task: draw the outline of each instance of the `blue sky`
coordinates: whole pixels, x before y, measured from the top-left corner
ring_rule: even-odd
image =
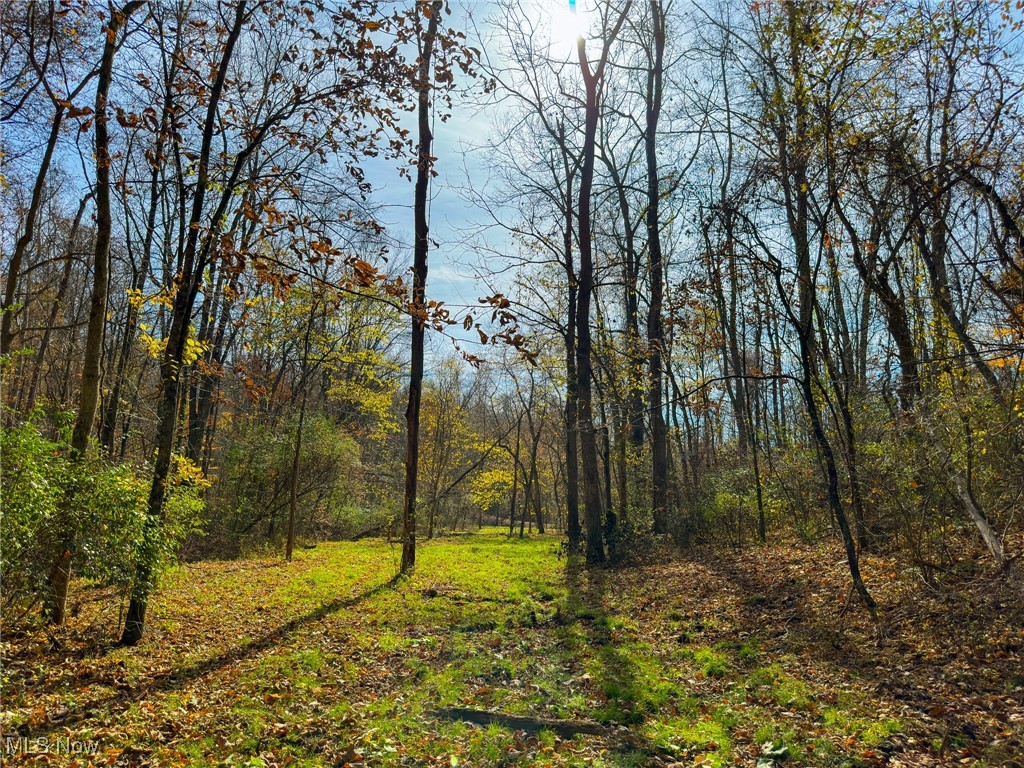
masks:
[[[486,187],[491,171],[486,150],[480,147],[503,129],[504,106],[481,95],[480,85],[457,75],[457,87],[470,89],[471,94],[456,96],[449,119],[434,121],[434,152],[438,176],[431,181],[430,234],[437,245],[430,250],[427,288],[427,298],[445,302],[455,315],[464,308],[479,306],[478,299],[498,291],[508,291],[514,274],[510,271],[484,280],[479,275],[507,267],[515,246],[501,226],[496,226],[489,213],[473,205],[463,193],[468,184],[478,193]],[[404,252],[394,254],[398,263],[410,263],[413,225],[413,183],[400,177],[395,164],[376,159],[366,163],[367,177],[375,187],[374,200],[383,207],[379,217],[391,236],[405,245]],[[445,25],[468,32],[467,44],[482,49],[492,67],[501,63],[489,18],[504,11],[498,3],[485,0],[451,0],[452,14],[445,18]],[[564,47],[566,56],[574,59],[574,37],[586,18],[586,0],[576,0],[577,12],[570,12],[570,0],[521,0],[517,11],[545,21],[541,28],[551,28],[555,45]],[[448,332],[471,352],[488,358],[498,352],[492,348],[481,348],[476,332],[466,333],[457,325]],[[451,345],[434,338],[433,348],[442,355]],[[407,115],[406,127],[415,128],[414,114]]]
[[[468,184],[478,191],[486,185],[490,172],[486,152],[480,148],[501,127],[503,107],[481,97],[479,84],[472,84],[464,76],[457,83],[460,88],[469,87],[473,93],[457,95],[447,121],[435,120],[433,130],[437,177],[432,180],[430,192],[430,234],[437,245],[430,251],[427,293],[429,299],[443,301],[454,311],[478,305],[479,298],[505,288],[508,278],[491,278],[486,281],[479,277],[482,269],[502,266],[502,254],[511,255],[512,244],[503,230],[495,225],[491,216],[467,200],[464,191]],[[380,217],[392,237],[405,244],[405,252],[396,254],[397,261],[410,262],[413,225],[413,183],[400,176],[394,163],[374,159],[366,163],[367,178],[374,186],[374,200],[383,207]],[[489,34],[488,16],[501,10],[497,4],[483,0],[452,0],[452,15],[446,18],[445,23],[469,34],[468,44],[485,50],[493,65],[498,55],[494,45],[486,41]],[[523,7],[541,14],[567,13],[569,0],[524,0]],[[467,334],[454,325],[450,333],[457,339],[475,342],[477,333]],[[407,117],[407,127],[414,128],[414,115]],[[479,354],[479,348],[469,348],[471,352]],[[448,345],[440,344],[437,349],[442,350]]]

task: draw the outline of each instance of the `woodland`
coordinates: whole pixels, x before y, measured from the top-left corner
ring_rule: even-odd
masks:
[[[246,766],[1024,766],[1024,42],[1024,5],[1018,0],[408,0],[16,0],[0,3],[0,693],[0,751],[5,765]]]

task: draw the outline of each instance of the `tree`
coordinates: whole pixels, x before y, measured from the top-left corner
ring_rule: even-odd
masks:
[[[415,232],[412,295],[410,305],[412,319],[410,376],[406,423],[405,489],[403,511],[403,540],[401,572],[405,573],[414,568],[416,552],[416,512],[419,451],[419,428],[424,360],[424,341],[427,310],[425,295],[428,265],[429,241],[429,223],[427,217],[427,198],[432,169],[430,111],[431,65],[442,5],[440,1],[418,0],[416,8],[420,18],[426,19],[426,27],[418,37],[417,112],[418,147],[414,202]]]
[[[65,120],[89,116],[93,110],[88,107],[76,107],[73,103],[102,70],[106,61],[111,67],[116,44],[107,41],[103,50],[103,61],[96,67],[75,59],[79,54],[74,45],[67,42],[75,38],[75,24],[81,22],[76,10],[68,20],[66,11],[59,12],[52,1],[44,12],[36,1],[22,6],[11,6],[24,10],[24,17],[10,10],[4,14],[4,36],[16,44],[11,48],[24,47],[24,60],[12,92],[22,94],[15,103],[4,103],[7,110],[3,121],[9,121],[24,109],[33,92],[41,85],[53,110],[50,127],[34,182],[21,233],[16,242],[8,264],[3,302],[0,306],[0,355],[10,354],[15,333],[13,322],[23,262],[32,243],[48,174]],[[76,74],[83,65],[87,67],[76,84],[67,83],[67,73]],[[65,88],[61,90],[50,82],[55,73],[65,76]],[[105,30],[121,23],[113,19],[119,13],[111,6],[110,13],[112,20]],[[31,77],[31,86],[18,87],[24,77]],[[122,11],[134,8],[135,4],[129,2]],[[82,53],[90,55],[86,48]]]
[[[133,13],[145,4],[143,0],[132,0],[118,10],[111,6],[99,71],[94,113],[96,172],[95,190],[96,206],[96,231],[93,260],[93,279],[78,408],[70,445],[71,459],[78,460],[84,457],[88,449],[98,402],[109,283],[110,246],[112,231],[110,191],[110,156],[108,126],[108,103],[115,54],[121,30]],[[69,508],[65,513],[62,549],[50,572],[49,581],[50,602],[47,607],[48,618],[52,624],[64,624],[75,534],[74,514]],[[72,498],[65,501],[68,506],[74,506]],[[47,153],[53,151],[49,143]]]
[[[648,70],[646,96],[647,103],[644,142],[647,171],[647,200],[645,221],[647,232],[650,287],[651,295],[647,320],[650,380],[649,387],[652,451],[652,494],[653,528],[655,533],[662,534],[666,532],[666,513],[668,474],[667,439],[662,398],[664,384],[663,377],[664,335],[662,324],[664,271],[659,212],[661,190],[656,142],[663,95],[665,32],[664,9],[660,0],[650,0],[653,47],[653,56]]]
[[[584,87],[585,99],[584,135],[581,153],[580,182],[578,197],[578,240],[580,252],[576,314],[576,368],[579,430],[580,436],[586,527],[586,556],[589,563],[602,562],[605,558],[602,536],[602,502],[598,469],[597,437],[595,428],[592,388],[593,372],[591,330],[591,305],[594,287],[593,235],[591,213],[597,128],[600,115],[600,97],[611,48],[619,33],[631,6],[631,0],[626,0],[611,26],[603,32],[600,51],[594,66],[588,57],[586,38],[581,35],[577,41],[577,54]]]
[[[509,107],[509,119],[517,130],[501,132],[484,147],[502,185],[474,191],[472,200],[516,242],[524,244],[517,258],[525,270],[556,263],[557,275],[546,275],[539,286],[527,279],[517,282],[524,296],[515,300],[517,312],[529,318],[535,329],[550,329],[557,333],[564,355],[564,436],[565,510],[570,550],[577,551],[582,540],[579,500],[579,438],[577,348],[578,275],[575,256],[578,244],[576,193],[580,171],[579,123],[582,116],[578,99],[565,100],[564,95],[576,85],[561,51],[552,50],[555,18],[542,18],[515,0],[509,0],[492,21],[500,33],[500,65],[487,64],[487,74],[497,86],[496,92],[513,98],[517,108]],[[556,280],[559,296],[551,303],[542,295],[549,280]],[[506,259],[510,254],[496,253]]]
[[[268,226],[296,225],[270,198],[262,202],[235,194],[244,187],[247,191],[275,189],[280,181],[273,166],[257,181],[245,173],[270,141],[287,146],[299,146],[316,158],[345,152],[354,164],[363,151],[374,151],[380,130],[360,133],[365,120],[387,121],[390,116],[362,97],[365,92],[386,81],[391,62],[368,37],[372,30],[360,13],[348,8],[328,16],[334,27],[329,38],[318,31],[316,14],[294,13],[275,18],[278,34],[293,33],[294,37],[282,40],[282,59],[305,57],[301,66],[290,67],[286,79],[267,73],[275,101],[250,118],[250,125],[230,135],[237,143],[224,167],[213,153],[214,139],[222,127],[222,103],[229,88],[228,73],[244,32],[261,24],[261,15],[275,12],[269,5],[238,0],[227,17],[214,25],[200,19],[201,29],[212,30],[214,37],[208,42],[210,83],[196,83],[206,100],[205,113],[197,127],[200,146],[195,154],[195,179],[190,208],[183,222],[184,240],[179,245],[168,329],[162,346],[153,478],[148,503],[147,546],[155,546],[162,517],[166,482],[171,464],[184,368],[198,356],[190,320],[208,268],[217,260],[244,262],[251,254],[241,250],[247,243],[237,241],[238,231],[224,226],[231,222],[264,218]],[[147,557],[141,557],[121,643],[132,645],[142,637],[148,598],[153,585]],[[347,108],[351,133],[332,130],[310,134],[308,126]],[[337,252],[329,242],[317,241],[312,249],[318,256]],[[252,84],[231,80],[230,89],[244,94]],[[313,43],[334,45],[335,54],[329,57]],[[242,207],[242,217],[230,217],[232,204]],[[302,195],[301,187],[293,185],[288,188],[293,197]],[[261,234],[268,236],[275,230],[264,227]]]

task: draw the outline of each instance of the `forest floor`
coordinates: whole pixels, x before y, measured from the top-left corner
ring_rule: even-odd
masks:
[[[864,573],[881,606],[880,629],[850,597],[842,552],[834,546],[798,544],[661,556],[646,566],[587,569],[558,558],[556,537],[509,539],[494,531],[423,543],[413,577],[394,580],[399,550],[381,541],[327,544],[299,552],[295,563],[271,559],[185,564],[166,577],[151,607],[149,634],[135,649],[114,646],[118,606],[102,593],[79,588],[77,612],[67,628],[6,633],[3,639],[3,738],[27,737],[29,742],[4,742],[4,764],[77,765],[402,766],[594,765],[599,766],[1024,766],[1024,606],[1020,588],[968,556],[935,590],[885,556],[865,558]],[[609,725],[603,734],[561,738],[548,729],[533,733],[437,718],[437,708],[470,707],[535,717],[580,719]],[[93,754],[63,754],[69,746]]]

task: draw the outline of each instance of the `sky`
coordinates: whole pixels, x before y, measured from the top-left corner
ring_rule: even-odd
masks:
[[[493,128],[493,109],[484,111],[456,104],[450,119],[445,122],[435,120],[433,153],[437,160],[435,166],[438,176],[431,181],[429,212],[430,238],[433,244],[428,257],[427,299],[445,302],[453,315],[461,316],[465,308],[480,306],[478,299],[494,292],[479,276],[481,266],[496,259],[495,250],[506,253],[511,246],[500,230],[486,225],[493,223],[489,216],[466,199],[464,191],[468,183],[479,184],[486,178],[488,171],[483,152],[471,151]],[[400,264],[411,265],[414,222],[413,200],[414,190],[413,180],[400,177],[394,163],[376,157],[365,164],[367,178],[374,186],[373,200],[381,207],[378,218],[386,227],[390,236],[402,244],[392,258]],[[480,355],[477,333],[466,333],[460,325],[453,325],[448,333],[470,352]],[[435,343],[431,347],[442,356],[451,350],[451,345]]]
[[[485,213],[468,202],[463,191],[468,183],[479,183],[486,178],[488,171],[483,153],[469,150],[493,129],[492,110],[483,111],[457,106],[447,122],[435,121],[433,153],[438,159],[435,166],[438,176],[431,181],[429,219],[431,239],[436,242],[429,255],[428,293],[430,298],[445,301],[453,305],[477,304],[476,300],[487,292],[487,287],[475,277],[483,250],[474,247],[471,235],[491,221]],[[394,163],[380,158],[366,163],[367,178],[374,186],[374,201],[381,206],[380,218],[392,236],[404,244],[408,253],[398,255],[399,260],[411,261],[413,222],[413,183],[411,179],[401,178]],[[487,240],[489,247],[503,248],[506,244],[498,232],[490,232]]]
[[[503,106],[483,101],[478,83],[471,95],[456,97],[448,120],[435,119],[433,129],[436,178],[431,181],[429,221],[431,239],[438,244],[430,251],[427,286],[427,299],[442,301],[453,310],[479,306],[477,299],[508,288],[507,278],[489,276],[486,281],[480,276],[483,269],[504,266],[501,254],[511,256],[514,246],[501,227],[495,226],[490,214],[473,205],[464,193],[469,184],[477,191],[487,183],[491,171],[483,144],[502,128]],[[406,244],[406,252],[398,258],[410,263],[413,226],[413,182],[400,177],[395,165],[379,158],[365,164],[368,179],[374,186],[374,200],[383,207],[379,218],[393,237]],[[491,30],[486,19],[501,10],[497,3],[480,0],[451,0],[452,15],[445,20],[450,27],[467,31],[468,44],[484,50],[493,65],[499,58],[495,45],[487,39]],[[528,12],[555,18],[560,31],[574,33],[574,19],[569,18],[569,0],[526,0],[522,7]],[[451,335],[475,354],[480,354],[477,333],[466,334],[459,326],[452,326]],[[457,86],[473,86],[465,76],[457,77]],[[415,128],[415,115],[409,114],[407,127]],[[566,53],[571,55],[572,47],[566,43]],[[574,0],[584,11],[583,0]],[[434,345],[443,351],[445,345]]]

